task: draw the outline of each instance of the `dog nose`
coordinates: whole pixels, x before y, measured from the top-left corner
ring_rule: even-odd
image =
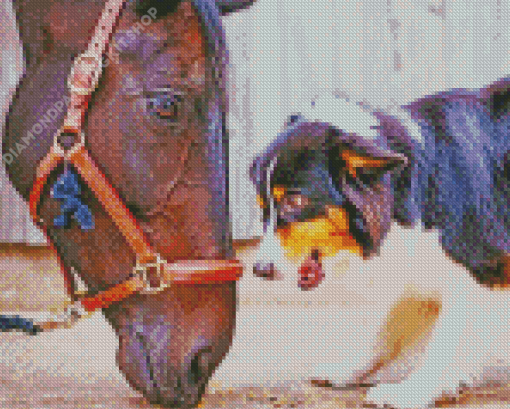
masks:
[[[266,262],[257,262],[253,267],[253,272],[255,276],[271,280],[275,279],[277,274],[277,271],[275,266],[274,263],[270,262],[264,263]]]

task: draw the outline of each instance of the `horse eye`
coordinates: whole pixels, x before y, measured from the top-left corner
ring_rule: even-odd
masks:
[[[152,93],[147,97],[147,106],[149,113],[157,116],[162,119],[173,121],[176,120],[183,100],[182,95],[173,92],[167,91],[158,92]]]

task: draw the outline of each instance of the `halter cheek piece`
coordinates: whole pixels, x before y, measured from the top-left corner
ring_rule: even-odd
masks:
[[[63,125],[55,135],[53,144],[48,154],[40,163],[36,173],[36,178],[29,200],[30,213],[37,224],[43,225],[38,215],[38,208],[42,193],[52,171],[61,163],[73,166],[100,202],[137,256],[137,260],[133,273],[129,279],[93,296],[84,296],[68,305],[64,313],[50,320],[33,326],[27,321],[24,329],[31,333],[71,326],[81,317],[120,301],[135,293],[157,293],[168,287],[174,282],[182,284],[198,284],[231,281],[237,281],[242,276],[242,266],[238,260],[190,260],[168,263],[152,249],[140,227],[117,193],[94,162],[85,146],[85,136],[83,130],[83,123],[90,98],[97,86],[102,70],[102,57],[109,44],[109,39],[117,23],[120,14],[126,0],[108,0],[86,51],[75,60],[68,81],[68,87],[70,91],[70,101]],[[10,322],[0,320],[0,330],[10,326]],[[16,322],[23,319],[15,317]]]

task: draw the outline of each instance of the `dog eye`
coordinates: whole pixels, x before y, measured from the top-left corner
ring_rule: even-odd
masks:
[[[300,209],[304,207],[308,204],[308,200],[305,196],[301,195],[290,195],[285,197],[282,204],[284,208],[288,208],[290,210],[295,210]]]
[[[151,92],[147,94],[147,106],[148,112],[162,119],[172,121],[176,121],[183,100],[182,95],[169,90],[162,90],[160,91]]]
[[[292,206],[301,207],[303,203],[303,200],[301,196],[297,196],[290,198],[290,203]]]

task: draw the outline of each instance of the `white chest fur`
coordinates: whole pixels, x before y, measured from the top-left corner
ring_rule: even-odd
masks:
[[[330,380],[338,386],[362,378],[364,382],[374,382],[378,385],[370,389],[366,399],[376,403],[400,407],[423,407],[444,392],[456,389],[460,383],[472,386],[481,386],[491,381],[510,382],[509,314],[510,308],[510,294],[479,286],[462,265],[453,262],[443,251],[436,231],[427,232],[418,227],[410,230],[393,224],[377,255],[366,261],[348,252],[341,252],[335,257],[323,261],[325,278],[318,288],[303,292],[298,286],[298,268],[301,261],[292,262],[287,259],[271,225],[258,250],[238,256],[246,264],[247,272],[239,284],[239,305],[235,337],[231,350],[212,380],[227,385],[257,385],[306,380],[312,378]],[[353,132],[367,139],[378,138],[378,123],[374,116],[354,103],[330,96],[316,101],[302,112],[306,119],[328,122],[347,132]],[[251,266],[258,260],[276,263],[281,279],[277,281],[266,281],[250,274]],[[401,109],[391,112],[408,130],[415,141],[423,145],[420,127]]]
[[[327,379],[340,384],[369,369],[383,358],[391,358],[372,380],[383,382],[395,382],[410,379],[399,384],[384,384],[372,389],[368,397],[375,401],[401,403],[387,397],[395,392],[392,388],[401,387],[413,388],[411,403],[424,404],[444,390],[455,388],[460,381],[475,384],[481,379],[507,376],[505,362],[510,362],[509,349],[503,346],[508,342],[508,294],[479,287],[462,266],[450,260],[442,251],[437,232],[423,232],[421,228],[407,229],[394,224],[384,242],[379,255],[367,261],[345,252],[325,262],[325,279],[317,289],[304,292],[297,287],[297,264],[287,261],[276,237],[268,233],[257,250],[240,256],[247,266],[247,272],[239,284],[239,306],[235,338],[229,354],[216,372],[213,381],[220,381],[221,385],[272,384],[290,380]],[[267,281],[250,275],[250,267],[257,260],[274,260],[282,274],[280,281]],[[435,316],[423,318],[423,305],[439,306]],[[433,322],[428,334],[409,335],[409,331],[418,331]],[[408,348],[399,349],[388,341],[409,342]],[[397,393],[402,399],[409,395]],[[422,325],[415,320],[425,319]],[[425,381],[430,388],[422,388]]]

